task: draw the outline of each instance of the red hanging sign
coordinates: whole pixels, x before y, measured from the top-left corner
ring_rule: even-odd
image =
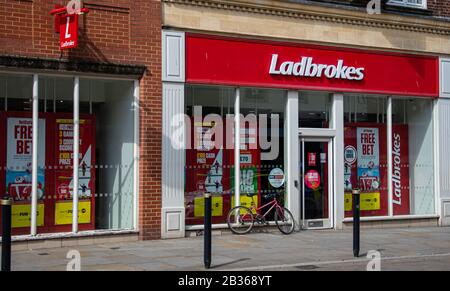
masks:
[[[78,45],[78,22],[79,14],[73,14],[71,15],[65,15],[60,18],[60,49],[63,50],[72,48],[76,48]]]
[[[49,13],[55,16],[55,32],[60,34],[60,49],[63,50],[72,48],[76,48],[78,45],[78,27],[79,15],[89,13],[89,9],[85,8],[81,8],[80,0],[71,0],[66,7],[59,5],[55,5],[55,8]]]

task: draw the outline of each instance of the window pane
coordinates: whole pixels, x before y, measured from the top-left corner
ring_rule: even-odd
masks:
[[[234,128],[233,121],[235,93],[235,89],[231,88],[195,86],[186,86],[186,133],[188,144],[186,151],[186,178],[185,191],[186,225],[203,224],[204,212],[204,193],[211,193],[213,205],[213,224],[226,223],[226,217],[232,204],[233,184],[232,177],[234,170],[234,151],[233,140]]]
[[[268,203],[276,197],[283,206],[285,197],[285,188],[284,179],[285,175],[284,160],[284,135],[283,131],[286,99],[286,91],[280,90],[256,89],[241,89],[241,115],[244,120],[241,120],[241,143],[240,147],[241,163],[241,205],[249,207],[252,205],[259,207]],[[264,220],[273,220],[273,213],[270,213]],[[260,214],[264,214],[271,206],[261,209]]]
[[[32,139],[33,135],[32,120],[32,101],[33,76],[29,75],[3,74],[0,77],[0,95],[3,101],[7,100],[7,108],[3,102],[0,111],[0,181],[1,197],[7,192],[15,202],[12,208],[12,235],[30,234],[31,202],[31,185]],[[45,190],[43,178],[43,168],[45,164],[45,157],[42,153],[45,149],[40,143],[38,149],[41,154],[38,162],[39,168],[38,177],[39,183],[38,190],[39,200],[41,200]],[[45,135],[45,125],[41,119],[39,122],[39,130]],[[43,218],[43,212],[40,218]]]
[[[432,100],[412,99],[393,99],[393,150],[393,203],[394,215],[419,215],[434,214],[435,210],[434,183],[433,135],[432,108],[433,105]]]
[[[331,98],[329,93],[323,92],[300,92],[299,96],[299,126],[305,128],[329,128],[330,124],[330,120]]]
[[[92,140],[92,154],[94,158],[91,161],[92,166],[89,174],[89,162],[80,162],[81,171],[85,168],[88,174],[80,176],[80,196],[92,203],[92,211],[96,213],[93,219],[96,229],[120,230],[133,228],[134,214],[133,210],[134,198],[134,168],[135,164],[134,151],[135,138],[134,133],[134,119],[135,113],[133,91],[134,85],[133,81],[82,79],[80,83],[80,100],[92,100],[92,114],[81,114],[87,120],[92,120],[95,128]],[[83,194],[83,184],[89,187]]]
[[[31,112],[32,108],[31,100],[32,96],[33,76],[29,75],[17,75],[13,74],[9,75],[3,74],[5,75],[0,75],[1,92],[0,95],[6,97],[7,103],[7,111]],[[0,109],[4,111],[4,106]]]
[[[357,188],[361,189],[361,216],[384,216],[388,215],[388,191],[387,184],[388,180],[387,173],[387,136],[386,111],[387,98],[383,97],[356,95],[349,95],[344,98],[344,111],[345,129],[344,128],[345,150],[344,154],[345,162],[345,213],[346,217],[352,217],[352,196],[351,192],[352,188]]]

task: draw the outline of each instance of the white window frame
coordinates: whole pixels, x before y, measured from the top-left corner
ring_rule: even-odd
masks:
[[[427,0],[422,0],[422,2],[421,4],[409,3],[408,0],[390,0],[386,3],[389,5],[393,6],[397,6],[413,8],[423,9],[427,9]]]

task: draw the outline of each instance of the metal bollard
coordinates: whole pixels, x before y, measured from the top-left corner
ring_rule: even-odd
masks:
[[[11,215],[12,199],[9,198],[9,196],[4,196],[0,201],[1,206],[2,210],[2,230],[3,228],[2,237],[2,249],[1,268],[2,272],[7,272],[11,271]]]
[[[352,192],[353,196],[353,251],[354,257],[359,257],[360,249],[360,190],[355,188]]]
[[[206,269],[209,269],[211,265],[211,232],[212,222],[211,218],[212,214],[212,201],[211,194],[209,193],[205,193],[204,196],[205,205],[204,226],[204,265]]]

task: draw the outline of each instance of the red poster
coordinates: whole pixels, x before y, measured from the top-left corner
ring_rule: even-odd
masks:
[[[409,141],[408,125],[393,125],[392,147],[392,158],[393,168],[392,179],[393,201],[393,205],[394,215],[410,215],[410,195],[409,162],[409,151],[408,147]]]
[[[387,158],[386,125],[374,123],[352,123],[345,125],[344,131],[345,147],[344,157],[345,163],[344,175],[345,181],[346,204],[351,202],[351,193],[353,188],[361,188],[361,216],[367,217],[374,216],[388,216],[388,186]],[[362,134],[365,132],[378,133],[378,138],[374,138],[375,144],[368,150],[367,144],[373,140]],[[346,208],[345,217],[351,217],[352,213],[351,209]],[[363,155],[372,153],[373,156]]]
[[[31,171],[32,161],[32,143],[33,133],[31,113],[23,112],[2,112],[0,115],[0,131],[4,135],[0,144],[0,164],[1,168],[0,173],[0,184],[2,188],[1,196],[8,193],[14,201],[12,209],[12,231],[13,235],[29,234],[31,222],[31,202],[32,175]],[[48,143],[48,138],[51,133],[50,126],[47,120],[48,114],[40,113],[38,124],[39,133],[38,138],[38,187],[37,191],[38,199],[38,207],[37,224],[39,232],[48,232],[49,221],[47,216],[48,212],[47,204],[51,180],[49,178],[51,174],[48,170],[48,166],[51,160],[46,149],[52,145]]]
[[[45,214],[38,217],[38,233],[44,233],[66,231],[70,230],[71,225],[55,225],[56,216],[55,214],[56,204],[70,198],[68,194],[73,193],[72,186],[72,164],[73,137],[72,114],[41,113],[39,116],[40,124],[45,124],[45,129],[40,126],[39,147],[45,147],[38,160],[39,166],[38,178],[40,182],[38,191],[39,195],[38,204]],[[94,228],[95,222],[95,170],[91,170],[95,164],[95,118],[90,115],[81,116],[80,127],[80,156],[79,193],[80,201],[88,201],[90,205],[90,224],[80,224],[80,230],[89,230]],[[0,164],[1,168],[0,175],[0,185],[4,190],[6,186],[7,143],[14,144],[14,138],[6,138],[8,121],[11,127],[16,120],[31,119],[30,113],[10,112],[0,114],[0,129],[6,137],[0,140]],[[29,225],[29,210],[23,207],[29,207],[29,201],[25,200],[14,203],[17,208],[13,213],[20,211],[17,215],[27,216],[20,218],[13,218],[13,223],[18,224],[13,229],[13,235],[28,234],[30,230]],[[13,158],[19,158],[15,154]]]
[[[73,193],[73,181],[72,176],[74,172],[70,169],[73,165],[73,124],[71,119],[56,119],[56,147],[55,156],[57,157],[56,164],[59,170],[56,173],[56,183],[55,187],[57,199],[62,200],[72,199],[70,197]],[[94,172],[92,168],[94,161],[95,150],[93,141],[94,129],[93,120],[89,119],[80,119],[80,137],[79,190],[78,190],[80,198],[90,198],[95,191],[94,182]]]
[[[305,185],[309,188],[313,190],[317,190],[320,186],[321,182],[321,178],[319,172],[315,170],[311,170],[306,173],[304,178],[305,182]]]
[[[78,45],[78,24],[79,14],[73,14],[71,15],[64,15],[60,17],[60,49],[63,50],[72,48],[76,48]]]
[[[213,199],[213,223],[217,223],[221,222],[227,214],[231,203],[230,198],[231,195],[224,195],[230,192],[230,165],[229,160],[232,156],[233,150],[217,149],[210,143],[210,139],[208,138],[209,132],[213,127],[212,123],[201,122],[193,123],[191,141],[192,149],[186,149],[186,186],[185,191],[186,221],[190,224],[196,224],[203,221],[204,211],[202,198],[205,193],[211,193],[217,197]]]
[[[55,149],[53,153],[55,158],[54,185],[54,194],[56,198],[55,211],[59,211],[56,204],[66,201],[72,201],[72,197],[75,193],[73,186],[73,132],[73,122],[69,115],[59,114],[61,115],[55,115],[54,126]],[[79,201],[86,201],[91,202],[90,207],[90,219],[82,229],[93,229],[95,222],[95,153],[96,149],[95,144],[95,119],[91,116],[81,116],[79,128],[80,139],[79,152],[79,182],[78,193]],[[67,217],[70,214],[64,213],[54,213],[55,224],[63,226],[69,223]]]

